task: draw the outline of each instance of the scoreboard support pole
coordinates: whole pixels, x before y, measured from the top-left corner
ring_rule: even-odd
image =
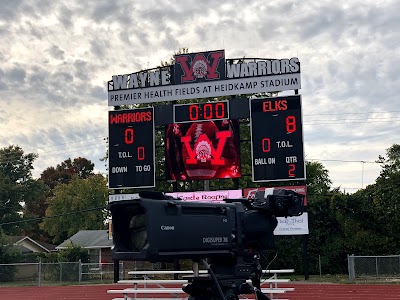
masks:
[[[119,279],[119,265],[120,261],[118,260],[114,260],[113,258],[113,279],[114,283],[118,283]],[[121,190],[120,189],[116,189],[115,191],[114,189],[115,194],[121,194]],[[120,110],[120,106],[114,106],[114,110]]]
[[[304,273],[304,279],[307,280],[309,279],[309,269],[308,252],[308,235],[303,235],[303,255]]]

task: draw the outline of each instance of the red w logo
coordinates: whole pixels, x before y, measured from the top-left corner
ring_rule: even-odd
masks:
[[[175,78],[175,80],[180,79],[181,83],[191,82],[195,81],[199,78],[204,78],[207,80],[211,80],[220,79],[221,73],[216,69],[224,70],[224,66],[219,66],[220,61],[224,58],[224,51],[218,51],[212,52],[206,58],[203,53],[196,53],[193,59],[193,55],[180,55],[175,57],[175,64],[179,64],[183,71],[183,75],[181,75],[181,78]],[[174,67],[177,68],[177,66]]]
[[[191,136],[185,136],[181,138],[181,141],[185,146],[189,156],[189,158],[186,158],[186,164],[197,164],[199,160],[203,161],[203,159],[210,160],[212,165],[225,165],[225,159],[221,158],[222,153],[227,140],[227,138],[231,137],[231,131],[220,131],[216,133],[216,137],[219,141],[216,149],[214,148],[212,143],[206,134],[201,134],[197,141],[192,149],[190,145],[191,140]]]

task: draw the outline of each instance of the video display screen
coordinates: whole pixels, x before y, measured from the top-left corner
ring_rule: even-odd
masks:
[[[166,180],[203,180],[225,178],[236,178],[241,177],[240,154],[239,121],[226,119],[213,121],[191,122],[167,125],[165,142],[166,152]]]

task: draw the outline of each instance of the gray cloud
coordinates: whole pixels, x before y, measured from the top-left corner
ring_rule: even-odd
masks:
[[[94,40],[90,41],[91,47],[90,51],[91,49],[92,54],[102,60],[106,58],[105,56],[107,51],[111,46],[111,45],[108,40],[102,39],[92,39]]]
[[[64,59],[64,51],[59,48],[58,46],[54,45],[53,45],[48,51],[51,56],[55,59],[62,60]]]
[[[73,19],[75,15],[73,11],[69,8],[67,7],[68,3],[65,5],[62,5],[61,6],[59,10],[59,20],[66,30],[71,30],[73,27],[74,22]]]
[[[0,4],[0,19],[9,21],[12,20],[16,17],[18,13],[17,12],[19,8],[22,4],[24,2],[21,0],[16,0],[14,1],[1,1]]]

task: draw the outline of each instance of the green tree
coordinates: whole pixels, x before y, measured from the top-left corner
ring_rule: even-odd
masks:
[[[314,162],[306,161],[306,170],[307,178],[306,182],[307,192],[307,208],[309,223],[308,250],[309,264],[311,273],[318,273],[318,256],[324,257],[324,268],[327,269],[337,257],[339,253],[340,243],[338,228],[335,213],[331,205],[331,199],[339,192],[335,189],[331,191],[331,181],[329,177],[329,172],[321,162]],[[303,249],[303,237],[295,236],[277,236],[276,248],[279,249],[279,254],[273,265],[278,268],[286,268],[289,266],[302,274],[304,270]],[[336,272],[341,272],[342,264],[340,268],[336,268]]]
[[[309,194],[312,200],[314,195],[317,196],[325,194],[330,190],[332,182],[329,177],[329,171],[319,162],[314,162],[306,161],[306,168],[307,180],[306,178],[307,194]]]
[[[40,241],[47,242],[51,241],[50,237],[44,232],[40,229],[39,224],[39,220],[45,216],[45,211],[47,207],[45,192],[46,188],[44,184],[40,179],[36,179],[31,181],[30,187],[30,191],[25,195],[23,209],[23,218],[26,222],[22,223],[23,230],[23,234],[33,239]]]
[[[309,260],[310,272],[314,274],[318,272],[319,258],[322,268],[325,272],[336,273],[342,273],[346,271],[346,257],[347,253],[344,244],[344,236],[339,222],[337,218],[337,210],[336,203],[341,203],[345,196],[340,192],[338,188],[332,188],[332,182],[329,177],[329,171],[319,162],[311,162],[307,161],[306,165],[307,169],[307,178],[306,182],[307,188],[307,208],[309,220],[308,252]]]
[[[56,167],[49,167],[43,171],[40,178],[44,183],[50,190],[54,189],[57,184],[64,183],[69,183],[74,176],[83,179],[87,178],[93,175],[94,164],[89,160],[85,158],[79,157],[72,160],[70,158],[57,165]]]
[[[80,260],[81,260],[82,263],[86,263],[89,262],[89,252],[88,250],[77,245],[69,244],[66,249],[63,249],[59,251],[58,255],[59,261],[64,262],[76,262]]]
[[[384,176],[388,176],[392,177],[394,174],[394,176],[398,176],[400,171],[400,146],[399,144],[395,144],[390,147],[391,148],[386,149],[386,158],[383,156],[379,156],[378,162],[382,164],[382,171],[380,175],[380,177]]]
[[[379,176],[376,181],[375,189],[369,193],[368,197],[371,202],[376,221],[380,230],[384,232],[389,242],[391,242],[391,249],[387,250],[393,253],[395,252],[400,253],[400,237],[398,233],[398,224],[400,224],[400,196],[400,144],[395,144],[386,150],[386,157],[379,157],[379,161],[382,165],[382,169]]]
[[[341,230],[346,238],[345,245],[349,253],[360,255],[381,255],[398,254],[400,247],[400,238],[398,234],[398,224],[400,224],[400,217],[399,213],[400,201],[399,195],[400,191],[400,145],[395,144],[386,150],[386,157],[379,156],[378,162],[381,163],[382,169],[374,184],[370,185],[363,189],[336,202],[335,206],[337,213],[337,218],[341,225]]]
[[[337,209],[334,204],[340,201],[344,196],[337,188],[320,194],[313,194],[308,197],[307,208],[309,220],[309,236],[308,249],[310,272],[316,274],[318,271],[318,259],[321,258],[321,266],[325,272],[334,273],[342,273],[346,271],[346,252],[344,246],[344,239],[340,224],[337,219]]]
[[[85,158],[79,157],[72,160],[70,158],[62,162],[55,167],[49,167],[43,171],[40,178],[32,183],[30,192],[25,199],[24,212],[24,218],[28,220],[38,218],[44,217],[48,206],[47,199],[54,195],[54,188],[59,184],[66,184],[70,183],[73,177],[84,179],[94,175],[93,171],[94,165],[91,161]],[[28,235],[32,238],[46,242],[51,242],[51,239],[47,232],[40,229],[39,222],[33,222],[25,223],[30,226],[24,226],[24,234]]]
[[[371,194],[375,189],[375,185],[371,185],[364,189],[352,194],[346,195],[340,198],[334,199],[333,206],[336,213],[336,218],[340,225],[340,231],[343,235],[343,247],[348,254],[363,255],[377,255],[393,253],[391,250],[395,244],[393,239],[388,236],[386,231],[377,217],[374,206],[372,202]]]
[[[17,262],[22,256],[22,252],[18,248],[14,247],[10,239],[6,236],[0,227],[0,264],[11,264]],[[6,282],[13,281],[15,273],[15,266],[2,266],[0,274],[0,282]]]
[[[4,232],[0,227],[0,264],[9,264],[17,262],[21,257],[22,253],[18,248],[14,246],[11,240]]]
[[[41,223],[40,227],[50,235],[55,243],[60,243],[80,230],[87,229],[104,229],[107,212],[105,208],[108,200],[108,192],[106,179],[101,175],[94,175],[88,178],[82,179],[74,176],[69,184],[60,184],[56,186],[53,197],[48,198],[48,207],[46,211],[46,219]]]
[[[0,149],[0,221],[1,227],[7,235],[12,235],[21,234],[22,232],[21,223],[18,222],[22,220],[23,205],[25,201],[32,197],[31,189],[35,189],[35,182],[32,178],[33,162],[37,158],[37,154],[31,153],[25,154],[21,147],[12,145],[8,147]]]

